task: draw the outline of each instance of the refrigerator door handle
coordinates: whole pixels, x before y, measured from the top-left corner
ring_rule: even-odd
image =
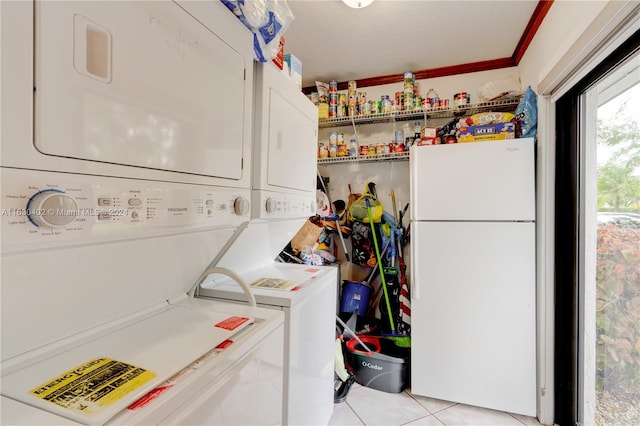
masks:
[[[420,300],[420,282],[416,279],[419,275],[416,271],[418,265],[413,263],[415,259],[419,259],[419,249],[418,251],[419,244],[411,244],[411,259],[412,265],[410,269],[411,273],[410,275],[411,281],[411,300]]]

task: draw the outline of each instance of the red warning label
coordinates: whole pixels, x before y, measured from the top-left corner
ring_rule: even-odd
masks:
[[[232,316],[214,325],[216,327],[232,331],[234,330],[249,320],[249,318],[245,317],[236,316]]]

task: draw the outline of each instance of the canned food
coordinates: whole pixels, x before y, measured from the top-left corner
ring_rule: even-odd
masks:
[[[390,99],[388,95],[383,95],[381,101],[382,107],[381,112],[384,113],[388,113],[392,111],[392,104]]]
[[[378,155],[384,154],[385,146],[388,150],[388,146],[383,143],[380,143],[376,145],[375,150],[375,154]]]
[[[338,103],[338,94],[336,93],[329,93],[329,104],[332,105],[337,105]]]
[[[338,82],[334,80],[331,80],[329,84],[329,92],[332,93],[336,93],[338,89]]]
[[[319,149],[319,158],[328,158],[329,156],[329,147],[323,144],[320,144]]]
[[[335,118],[337,115],[337,105],[329,105],[329,118]]]
[[[338,141],[338,133],[334,131],[329,133],[329,144],[332,145],[337,145]]]
[[[376,145],[372,144],[368,146],[368,151],[367,155],[370,156],[375,155],[376,153],[376,149],[377,149]]]
[[[369,150],[369,146],[367,145],[361,145],[360,148],[360,154],[361,156],[365,156],[367,155]]]
[[[449,101],[448,99],[445,99],[441,100],[441,107],[444,108],[448,108],[449,106]]]
[[[352,80],[351,80],[349,81],[348,82],[348,92],[353,93],[355,93],[357,89],[357,86],[356,81]]]
[[[380,104],[381,106],[381,102],[379,101],[373,101],[373,100],[369,102],[370,104],[370,110],[371,114],[376,114],[380,113],[381,109]]]
[[[453,105],[457,107],[461,107],[465,106],[469,103],[470,99],[467,92],[461,92],[454,94],[453,101]]]
[[[405,145],[402,143],[397,143],[394,148],[394,152],[404,152],[405,150]]]
[[[337,107],[337,112],[336,117],[345,117],[346,115],[346,105],[342,104],[338,104]]]
[[[342,133],[337,133],[337,144],[339,145],[344,144],[344,134]]]
[[[415,80],[415,76],[413,72],[412,71],[408,71],[404,73],[404,84],[405,92],[408,88],[412,93],[414,88]]]

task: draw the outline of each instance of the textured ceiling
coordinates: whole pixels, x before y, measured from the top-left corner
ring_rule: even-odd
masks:
[[[361,9],[351,9],[338,0],[286,0],[295,17],[285,33],[285,52],[293,54],[302,61],[303,87],[313,86],[316,81],[338,81],[357,80],[402,73],[409,70],[416,71],[493,60],[512,56],[538,3],[538,0],[465,0],[376,0],[368,7]]]

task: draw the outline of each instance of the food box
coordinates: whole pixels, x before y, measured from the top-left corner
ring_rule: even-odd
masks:
[[[320,103],[317,105],[318,109],[318,118],[321,119],[328,119],[329,117],[329,105],[326,103]]]
[[[281,70],[283,70],[284,66],[284,50],[285,40],[284,36],[281,36],[279,42],[278,50],[275,56],[272,60],[275,65]]]
[[[418,143],[419,146],[424,145],[432,145],[436,144],[436,141],[438,132],[436,127],[425,127],[421,129],[421,137]]]
[[[290,76],[290,78],[294,80],[295,83],[300,90],[302,89],[302,62],[298,58],[291,54],[284,54],[284,60],[288,65]]]
[[[476,126],[462,127],[457,133],[457,139],[459,143],[468,142],[474,142],[495,140],[514,139],[515,137],[515,123],[511,122],[499,123]]]

